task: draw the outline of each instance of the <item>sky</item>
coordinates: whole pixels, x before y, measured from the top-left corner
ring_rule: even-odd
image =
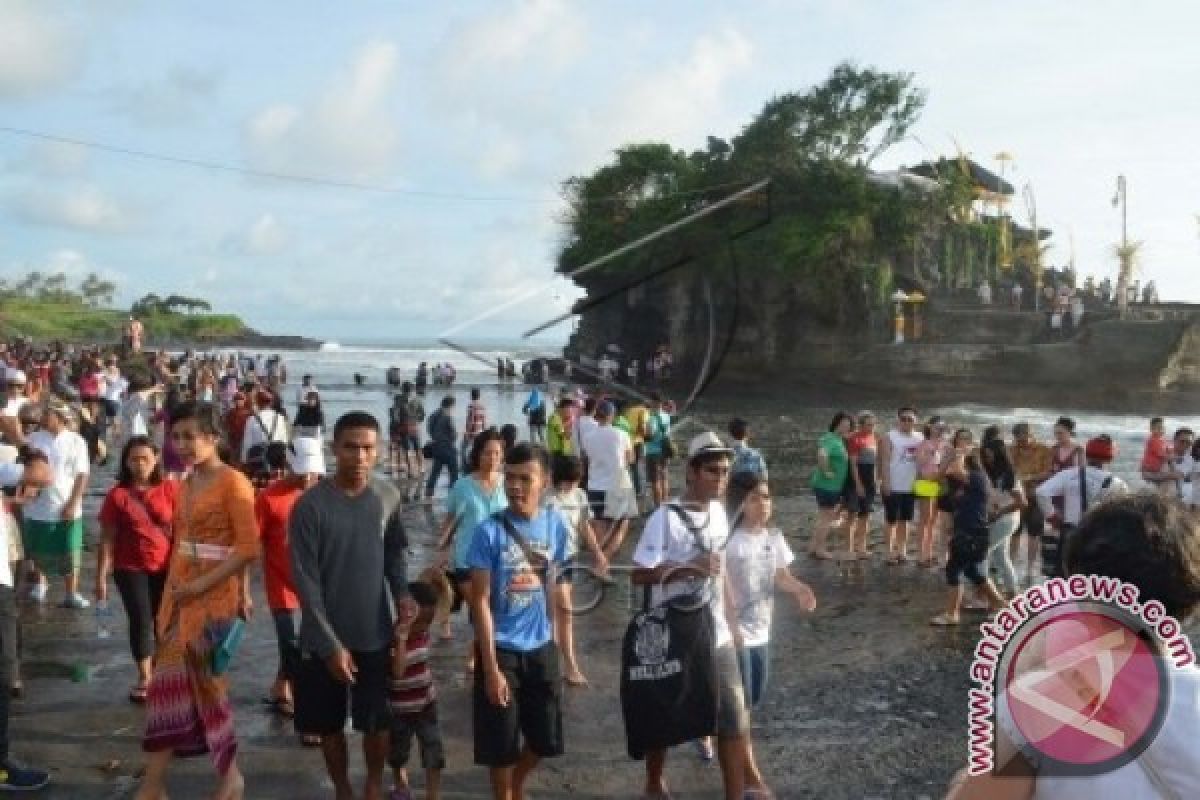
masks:
[[[1063,264],[1073,252],[1080,274],[1116,274],[1111,247],[1121,237],[1120,214],[1111,205],[1118,173],[1127,176],[1129,237],[1144,242],[1142,280],[1155,279],[1163,299],[1200,302],[1200,160],[1194,156],[1200,120],[1200,48],[1194,47],[1200,6],[1191,2],[862,0],[711,2],[696,0],[501,0],[418,3],[374,0],[340,3],[112,0],[0,0],[0,228],[0,276],[18,276],[35,269],[81,277],[93,270],[117,282],[121,304],[150,292],[198,295],[263,331],[360,340],[441,336],[506,337],[567,308],[578,293],[552,272],[562,235],[560,183],[602,165],[617,146],[634,141],[663,141],[690,151],[711,135],[733,137],[772,96],[817,84],[842,60],[912,74],[929,99],[913,135],[876,162],[881,170],[962,151],[990,167],[998,152],[1011,152],[1010,182],[1031,186],[1040,226],[1055,230],[1052,260]],[[166,162],[14,133],[13,129],[171,158]],[[1026,205],[1018,197],[1013,215],[1027,221]]]

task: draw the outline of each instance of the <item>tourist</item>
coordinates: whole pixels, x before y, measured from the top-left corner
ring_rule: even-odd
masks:
[[[1002,772],[971,777],[960,771],[950,789],[947,800],[1023,800],[1034,797],[1049,800],[1073,800],[1077,798],[1200,798],[1200,762],[1195,757],[1195,742],[1200,729],[1200,670],[1193,665],[1180,669],[1169,669],[1161,727],[1145,749],[1118,768],[1089,775],[1043,774],[1038,765],[1029,762],[1012,740],[1015,726],[1007,703],[997,703],[997,752],[1012,754],[1013,763],[996,764]],[[1160,495],[1144,492],[1107,501],[1088,515],[1065,553],[1069,575],[1102,575],[1131,585],[1138,590],[1139,603],[1159,602],[1166,617],[1187,625],[1200,605],[1200,531],[1194,518]],[[1108,688],[1100,671],[1092,672],[1085,666],[1073,671],[1073,684],[1088,695],[1103,696]],[[1112,657],[1118,665],[1125,661],[1137,637],[1128,637],[1113,650]],[[1106,714],[1113,713],[1112,703],[1103,705]],[[1109,723],[1122,727],[1124,720],[1117,719]]]
[[[569,455],[573,454],[573,442],[571,434],[573,427],[573,420],[575,404],[572,398],[564,396],[559,399],[556,409],[549,419],[547,425],[547,447],[552,456]]]
[[[506,453],[518,444],[519,435],[519,431],[516,425],[509,423],[500,427],[500,435],[504,445],[504,452]]]
[[[1019,311],[1021,310],[1022,303],[1023,287],[1019,281],[1014,281],[1012,288],[1012,305],[1014,310]]]
[[[431,650],[430,631],[438,609],[445,600],[439,595],[445,583],[431,584],[417,581],[408,583],[409,594],[416,606],[416,613],[405,640],[393,645],[389,690],[389,703],[392,716],[388,763],[393,772],[394,787],[389,800],[413,800],[407,768],[413,738],[418,742],[421,765],[425,772],[425,800],[439,800],[441,773],[446,766],[444,748],[438,719],[434,678],[429,662]]]
[[[947,471],[963,486],[955,502],[954,531],[950,541],[949,556],[945,571],[947,582],[950,587],[946,610],[934,617],[930,623],[935,626],[953,626],[961,623],[960,610],[963,598],[962,578],[966,577],[986,598],[992,610],[999,610],[1004,604],[1004,599],[997,592],[987,575],[986,565],[989,543],[989,524],[993,518],[989,511],[990,483],[977,452],[970,452],[962,464],[954,462]]]
[[[154,416],[155,428],[161,432],[159,437],[162,442],[161,460],[164,473],[171,480],[182,480],[186,466],[176,449],[170,435],[175,408],[183,401],[183,392],[176,386],[172,386],[167,392],[162,406]]]
[[[936,514],[927,564],[929,568],[937,568],[942,562],[941,553],[948,552],[942,543],[948,543],[954,528],[954,519],[958,497],[965,487],[960,477],[966,474],[965,457],[974,450],[973,434],[968,429],[958,429],[951,438],[943,459],[941,487],[936,504]]]
[[[581,488],[582,466],[579,458],[569,455],[558,455],[551,459],[553,488],[547,499],[547,505],[558,510],[567,524],[568,536],[566,555],[568,564],[574,564],[584,546],[591,556],[596,574],[606,577],[610,564],[595,536],[592,521],[592,513],[586,491]],[[564,679],[568,685],[580,687],[589,685],[587,679],[579,667],[574,645],[572,584],[568,581],[563,583],[564,604],[555,607],[555,635],[564,659]]]
[[[86,609],[90,604],[78,590],[84,531],[82,515],[82,504],[90,473],[90,462],[87,444],[81,436],[70,429],[73,412],[61,402],[50,402],[43,411],[41,429],[27,436],[27,446],[46,455],[53,473],[53,483],[40,491],[36,497],[23,507],[23,532],[28,556],[34,563],[34,582],[29,595],[36,602],[44,602],[47,592],[46,574],[52,573],[63,576],[65,593],[61,606],[74,609]]]
[[[847,442],[848,464],[848,479],[845,490],[845,506],[850,517],[848,529],[847,559],[866,560],[870,558],[868,545],[869,521],[873,510],[877,489],[876,465],[878,456],[878,437],[876,433],[876,419],[873,413],[865,411],[859,413],[855,427]]]
[[[1153,417],[1150,422],[1150,435],[1146,442],[1140,465],[1141,476],[1154,490],[1166,495],[1178,497],[1183,476],[1175,470],[1171,447],[1166,438],[1164,420],[1160,417]]]
[[[827,537],[831,528],[838,524],[841,517],[844,503],[844,491],[849,469],[849,458],[845,440],[853,430],[853,419],[848,413],[839,411],[834,416],[826,433],[821,436],[817,444],[816,465],[810,483],[817,503],[818,513],[808,552],[811,558],[824,560],[832,556],[826,546]]]
[[[464,430],[460,454],[463,471],[469,470],[468,463],[468,457],[471,452],[474,439],[487,427],[487,415],[486,408],[481,399],[481,393],[479,388],[471,388],[470,393],[470,400],[467,404],[464,423]]]
[[[978,288],[978,294],[981,305],[986,307],[991,305],[992,299],[992,289],[988,281],[985,278],[980,284]]]
[[[155,623],[163,595],[172,541],[172,531],[178,498],[179,484],[172,480],[165,480],[157,449],[150,437],[138,436],[129,440],[120,456],[117,480],[106,496],[98,516],[102,534],[98,550],[94,597],[99,605],[108,604],[108,575],[113,574],[128,621],[129,643],[138,678],[128,695],[131,702],[144,704],[151,678],[155,641]]]
[[[605,400],[596,409],[596,426],[582,441],[582,452],[588,461],[587,488],[598,539],[607,558],[614,561],[624,539],[629,521],[637,512],[628,466],[633,462],[633,451],[630,437],[612,424],[615,414],[613,402]]]
[[[480,523],[507,506],[503,483],[503,470],[506,449],[499,433],[493,428],[482,431],[474,440],[468,459],[468,473],[456,480],[446,498],[445,512],[437,546],[439,551],[446,554],[447,577],[451,580],[456,595],[454,606],[456,611],[467,596],[471,579],[467,560],[474,534]],[[442,639],[449,639],[453,637],[449,615],[444,620]],[[474,669],[474,648],[468,647],[467,668]]]
[[[946,437],[947,425],[940,416],[932,416],[924,428],[924,439],[917,445],[916,456],[917,479],[914,483],[913,488],[918,508],[919,554],[918,565],[931,568],[937,566],[937,559],[934,553],[938,511],[938,500],[946,491],[944,476],[949,459],[950,451]]]
[[[879,439],[880,491],[884,502],[886,529],[886,547],[889,564],[900,564],[907,560],[908,525],[913,521],[915,510],[915,499],[913,488],[917,475],[916,450],[925,437],[916,430],[917,410],[908,406],[898,409],[897,428]]]
[[[453,486],[459,478],[458,432],[453,417],[455,398],[451,395],[445,395],[442,400],[439,408],[426,421],[426,429],[430,438],[427,454],[432,462],[425,488],[426,505],[431,505],[437,483],[443,469],[447,469],[449,474],[449,485]]]
[[[424,458],[419,439],[421,422],[425,421],[425,409],[419,396],[415,394],[413,384],[407,381],[402,384],[401,393],[394,398],[389,414],[389,464],[393,475],[400,475],[397,460],[403,459],[404,475],[411,480],[418,482],[424,470]]]
[[[163,391],[156,383],[151,375],[143,371],[137,371],[130,375],[127,393],[119,411],[117,431],[118,436],[114,444],[121,451],[129,439],[135,436],[143,436],[151,434],[151,424],[154,414],[152,409],[153,399]]]
[[[1008,451],[1010,460],[1026,498],[1026,506],[1021,515],[1021,523],[1026,535],[1026,583],[1033,583],[1035,566],[1040,549],[1040,540],[1044,530],[1044,520],[1039,507],[1033,499],[1037,486],[1051,474],[1052,451],[1050,447],[1037,441],[1034,437],[1030,425],[1026,422],[1017,422],[1012,429],[1013,439]],[[1018,551],[1017,537],[1015,532],[1011,539],[1010,554],[1015,558]]]
[[[422,361],[418,365],[415,376],[415,389],[418,394],[424,394],[428,385],[429,377],[429,370],[427,362]]]
[[[292,427],[292,439],[310,439],[323,440],[326,423],[325,416],[321,405],[320,394],[316,391],[309,391],[303,401],[298,406]]]
[[[233,620],[244,612],[245,602],[240,575],[259,554],[251,485],[243,475],[222,463],[219,457],[220,427],[215,407],[188,402],[175,409],[171,436],[191,472],[181,487],[173,529],[173,547],[158,623],[160,636],[147,695],[146,730],[142,748],[149,754],[137,800],[161,800],[165,795],[165,778],[172,756],[190,756],[209,753],[221,781],[215,797],[231,800],[243,798],[244,781],[236,762],[237,743],[225,676],[214,674],[211,657],[214,639],[223,642]]]
[[[314,378],[311,374],[306,374],[302,376],[302,381],[295,394],[295,401],[298,407],[304,405],[308,400],[309,394],[315,392],[319,394],[319,389],[316,384]]]
[[[258,494],[255,503],[255,513],[261,539],[263,583],[275,630],[279,653],[279,667],[266,699],[269,706],[284,717],[294,717],[294,688],[300,660],[299,630],[300,624],[300,603],[292,573],[288,526],[292,511],[299,497],[323,477],[326,469],[322,442],[317,439],[300,437],[287,446],[275,442],[268,447],[267,461],[272,471],[282,473]],[[311,746],[320,744],[316,736],[303,736],[304,744]]]
[[[621,409],[619,419],[630,438],[633,450],[633,462],[629,465],[629,470],[634,494],[637,499],[643,498],[644,488],[639,464],[644,456],[644,449],[649,417],[649,411],[646,405],[638,399],[634,398],[628,401]]]
[[[707,600],[701,611],[712,619],[718,682],[717,744],[726,800],[743,800],[749,743],[749,717],[732,634],[726,618],[726,546],[729,535],[729,521],[722,503],[729,478],[732,452],[714,432],[698,434],[689,442],[685,489],[679,504],[665,504],[649,516],[633,556],[635,569],[631,579],[636,586],[651,586],[650,603],[654,608],[682,595],[691,595],[695,590],[695,578],[705,579]],[[652,750],[646,753],[645,798],[670,797],[664,777],[666,750]],[[700,746],[702,759],[712,760],[711,746],[704,740]]]
[[[573,452],[581,457],[584,461],[585,474],[586,476],[586,453],[584,453],[582,443],[584,439],[597,425],[595,418],[596,409],[599,401],[596,396],[586,396],[581,404],[582,412],[576,418],[572,434],[573,444]]]
[[[335,473],[306,491],[294,505],[288,527],[293,577],[301,605],[300,660],[295,683],[295,725],[300,734],[319,735],[326,768],[338,800],[355,797],[349,779],[345,722],[349,710],[354,730],[363,734],[363,753],[367,771],[363,796],[369,800],[383,799],[383,775],[388,753],[390,646],[404,644],[415,609],[409,597],[406,570],[407,538],[401,520],[401,495],[392,485],[373,477],[382,432],[375,417],[363,411],[350,411],[336,421],[333,434]]]
[[[1046,530],[1043,536],[1043,571],[1046,577],[1063,577],[1063,564],[1062,555],[1087,509],[1109,495],[1129,491],[1125,482],[1111,473],[1106,467],[1115,459],[1116,447],[1111,438],[1104,434],[1088,441],[1083,451],[1087,464],[1060,470],[1038,487],[1035,493],[1036,500],[1051,527],[1057,529],[1056,534]]]
[[[750,446],[749,442],[751,433],[749,425],[743,418],[735,417],[729,423],[728,430],[733,442],[733,456],[732,477],[745,473],[751,474],[764,481],[768,480],[768,470],[765,460],[760,451]]]
[[[476,530],[467,559],[472,578],[470,597],[478,654],[472,696],[475,763],[489,768],[493,797],[499,800],[519,800],[525,797],[525,782],[540,760],[563,754],[560,654],[553,637],[552,605],[566,604],[565,591],[557,576],[566,563],[569,533],[561,513],[541,506],[542,493],[550,487],[549,453],[538,444],[520,444],[508,451],[503,475],[508,508],[483,522]]]
[[[647,481],[650,487],[653,507],[657,508],[666,500],[669,490],[667,464],[673,451],[673,445],[670,440],[672,422],[670,414],[665,411],[661,394],[654,391],[650,397],[650,406],[647,422],[647,431],[644,448]]]
[[[991,487],[988,506],[990,522],[989,528],[987,565],[995,568],[1000,575],[1001,586],[1008,596],[1014,596],[1020,589],[1017,573],[1011,559],[1010,539],[1020,526],[1022,513],[1028,504],[1028,499],[1009,459],[1008,452],[997,428],[995,437],[986,437],[980,448],[980,457]]]
[[[816,598],[809,586],[791,575],[788,568],[795,558],[781,531],[771,526],[771,494],[766,482],[754,473],[742,473],[730,479],[728,510],[732,528],[725,557],[729,595],[729,608],[734,611],[733,636],[747,709],[752,711],[758,707],[766,691],[770,669],[770,630],[772,625],[774,593],[777,589],[791,596],[801,612],[811,613],[816,607]],[[771,796],[756,762],[750,732],[746,734],[745,771],[745,794],[752,797]]]
[[[1178,497],[1185,505],[1190,504],[1192,492],[1191,476],[1194,470],[1195,462],[1192,453],[1195,443],[1195,435],[1192,429],[1187,427],[1179,427],[1175,432],[1172,441],[1172,451],[1171,456],[1172,466],[1179,478],[1177,485]]]
[[[265,457],[267,446],[273,442],[287,443],[290,439],[288,422],[281,414],[273,409],[274,395],[266,390],[260,389],[250,393],[251,415],[245,426],[241,442],[240,455],[240,462],[248,476],[261,482],[267,471]]]
[[[16,496],[3,503],[5,519],[0,519],[0,793],[37,791],[50,783],[49,774],[44,770],[28,768],[12,758],[10,753],[9,716],[11,699],[20,696],[23,686],[19,676],[20,626],[16,597],[16,569],[21,549],[20,531],[7,508],[8,504],[19,505],[27,491],[36,491],[51,485],[53,476],[48,459],[40,452],[26,453],[26,463],[8,462],[0,465],[0,485],[7,489],[16,489]]]
[[[537,443],[545,444],[545,431],[547,420],[546,404],[540,389],[536,385],[531,391],[522,408],[522,413],[526,415],[530,434],[530,441]]]

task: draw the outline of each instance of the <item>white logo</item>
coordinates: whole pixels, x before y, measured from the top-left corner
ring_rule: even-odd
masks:
[[[634,644],[634,651],[640,662],[644,665],[659,665],[665,661],[669,648],[669,632],[665,624],[645,616],[643,624],[638,631]]]

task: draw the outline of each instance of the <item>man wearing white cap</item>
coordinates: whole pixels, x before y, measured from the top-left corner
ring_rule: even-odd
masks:
[[[82,502],[90,471],[90,459],[86,441],[69,427],[73,412],[65,404],[54,402],[47,405],[42,416],[42,429],[30,435],[27,440],[28,447],[46,454],[54,476],[52,485],[42,489],[24,508],[24,531],[29,558],[34,561],[37,578],[29,596],[38,603],[44,601],[47,592],[46,572],[56,572],[64,577],[65,588],[64,607],[78,609],[88,608],[89,603],[77,590],[83,542]]]
[[[726,800],[741,800],[745,786],[744,769],[747,752],[749,721],[731,630],[727,622],[724,553],[730,530],[723,502],[731,467],[732,450],[715,433],[707,432],[696,436],[689,443],[685,491],[680,499],[660,506],[647,520],[634,555],[633,584],[652,588],[648,595],[651,608],[706,588],[707,604],[700,610],[711,615],[718,687],[717,725],[715,731]],[[647,751],[645,798],[669,798],[664,779],[666,750]],[[710,749],[704,753],[711,760]]]
[[[292,685],[300,653],[299,646],[300,604],[292,576],[287,525],[294,505],[301,495],[325,475],[325,462],[322,442],[316,438],[298,437],[289,446],[277,442],[269,445],[266,458],[271,471],[282,470],[284,475],[268,484],[258,495],[255,506],[257,522],[262,542],[262,558],[264,586],[276,631],[280,657],[280,667],[268,697],[271,707],[287,717],[295,713]]]
[[[5,372],[6,394],[6,402],[0,415],[8,417],[17,417],[22,407],[28,402],[25,393],[27,378],[24,372],[15,368],[7,368]]]

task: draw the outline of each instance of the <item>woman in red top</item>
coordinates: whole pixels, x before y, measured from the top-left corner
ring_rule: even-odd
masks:
[[[95,594],[97,603],[108,602],[108,573],[114,570],[114,578],[128,618],[130,648],[138,671],[138,681],[129,694],[131,702],[144,703],[151,674],[155,640],[154,623],[162,597],[171,545],[171,527],[175,512],[179,484],[163,479],[157,448],[148,436],[133,436],[122,451],[117,481],[108,493],[99,514],[103,535],[99,550]]]
[[[300,606],[292,575],[288,531],[288,523],[293,506],[303,492],[319,481],[325,472],[323,445],[319,439],[298,436],[291,445],[276,442],[267,447],[266,458],[270,469],[284,472],[283,477],[268,484],[258,495],[255,502],[255,512],[261,540],[264,586],[275,626],[280,656],[280,666],[266,702],[277,712],[289,717],[295,714],[291,683],[300,664],[299,631]],[[310,746],[319,745],[319,737],[304,736],[303,743]]]

